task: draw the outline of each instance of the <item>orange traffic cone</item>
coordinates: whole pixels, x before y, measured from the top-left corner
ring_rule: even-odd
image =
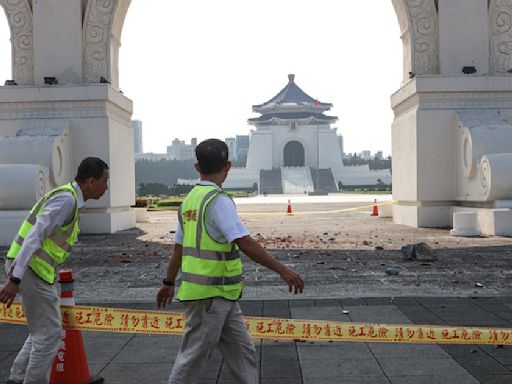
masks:
[[[85,351],[81,331],[77,330],[64,330],[64,335],[61,346],[53,363],[50,381],[51,384],[99,384],[104,383],[104,379],[100,377],[96,378],[92,378],[89,372],[86,354]],[[59,270],[59,282],[61,285],[61,305],[75,305],[73,289],[73,279],[72,270],[69,269]]]
[[[374,199],[374,202],[373,211],[371,215],[372,216],[378,216],[378,212],[377,199]]]
[[[287,213],[288,214],[292,214],[292,211],[291,202],[292,201],[288,200]]]

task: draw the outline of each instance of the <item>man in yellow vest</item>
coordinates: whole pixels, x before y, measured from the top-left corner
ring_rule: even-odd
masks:
[[[164,307],[173,299],[175,279],[181,268],[181,283],[177,297],[185,306],[186,318],[185,333],[169,380],[169,384],[194,384],[199,383],[210,352],[214,346],[218,346],[231,372],[234,382],[238,384],[258,384],[258,366],[255,347],[245,326],[238,301],[243,290],[242,267],[239,249],[254,261],[278,273],[288,285],[290,292],[302,293],[304,283],[300,275],[274,258],[253,239],[238,216],[234,203],[221,187],[231,167],[228,157],[228,149],[225,143],[216,139],[202,141],[196,148],[196,169],[200,174],[200,181],[187,196],[180,208],[173,254],[162,286],[157,295],[157,307]]]
[[[74,182],[61,186],[43,196],[32,209],[24,221],[7,254],[6,269],[8,279],[0,293],[0,301],[9,307],[17,294],[21,293],[23,309],[27,319],[29,334],[22,348],[13,363],[7,384],[42,384],[49,383],[51,366],[61,344],[62,335],[60,310],[57,289],[55,284],[56,268],[66,260],[72,246],[76,242],[79,230],[78,221],[78,211],[88,199],[99,199],[108,188],[109,167],[103,160],[89,156],[80,163]]]

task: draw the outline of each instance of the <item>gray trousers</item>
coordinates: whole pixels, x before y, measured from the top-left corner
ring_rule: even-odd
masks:
[[[27,319],[29,334],[22,348],[15,359],[10,372],[10,379],[16,382],[22,382],[26,384],[49,384],[52,363],[61,344],[62,337],[61,318],[58,293],[56,286],[48,284],[36,276],[31,270],[26,270],[20,285],[20,291],[22,299],[22,306]],[[6,260],[6,272],[10,269],[13,260]]]
[[[213,298],[213,299],[185,302],[186,310],[186,324],[181,346],[168,382],[170,384],[193,384],[200,383],[203,371],[212,349],[218,346],[236,384],[258,384],[258,366],[255,347],[246,328],[238,301],[226,300],[222,298]]]

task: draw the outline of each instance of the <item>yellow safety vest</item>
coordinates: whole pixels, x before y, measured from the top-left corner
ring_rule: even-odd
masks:
[[[67,192],[71,192],[75,200],[75,209],[73,218],[71,223],[61,227],[50,236],[44,239],[41,248],[35,251],[30,261],[29,266],[37,275],[49,284],[54,284],[56,272],[56,267],[64,262],[69,255],[69,251],[76,241],[79,233],[78,214],[77,193],[71,183],[57,188],[49,192],[39,200],[31,210],[29,214],[22,224],[17,235],[13,241],[6,257],[10,259],[15,259],[20,251],[24,240],[36,222],[37,218],[44,210],[48,199],[60,193]]]
[[[238,248],[235,243],[220,243],[216,241],[208,234],[205,221],[207,209],[210,203],[218,196],[225,193],[220,188],[209,185],[196,185],[188,195],[181,205],[178,216],[183,230],[183,250],[181,267],[182,279],[177,298],[182,301],[205,299],[215,297],[222,297],[229,300],[239,300],[243,288],[242,265]]]

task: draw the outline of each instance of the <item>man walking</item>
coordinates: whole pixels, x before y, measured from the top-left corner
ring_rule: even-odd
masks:
[[[22,299],[22,305],[27,320],[29,335],[13,363],[7,384],[42,384],[49,383],[51,366],[61,344],[62,332],[58,293],[55,284],[56,268],[67,259],[72,245],[76,242],[79,231],[78,218],[78,211],[88,199],[99,199],[108,188],[109,169],[107,164],[99,158],[89,157],[81,162],[74,182],[61,186],[43,196],[32,209],[22,224],[7,254],[6,269],[8,279],[0,292],[0,302],[11,305],[16,295],[20,292]]]
[[[202,141],[196,148],[196,169],[200,174],[200,181],[189,194],[182,204],[179,213],[179,223],[175,236],[175,246],[163,284],[157,295],[157,307],[164,307],[172,300],[177,273],[181,268],[181,283],[177,297],[186,307],[186,325],[181,347],[169,379],[169,384],[192,384],[199,383],[210,352],[217,344],[237,384],[258,384],[258,367],[255,347],[245,326],[238,301],[242,293],[242,263],[239,253],[239,249],[254,261],[278,273],[288,285],[290,292],[303,293],[304,283],[300,275],[274,258],[253,239],[237,214],[235,204],[221,188],[232,165],[228,160],[228,149],[225,143],[216,139]]]

